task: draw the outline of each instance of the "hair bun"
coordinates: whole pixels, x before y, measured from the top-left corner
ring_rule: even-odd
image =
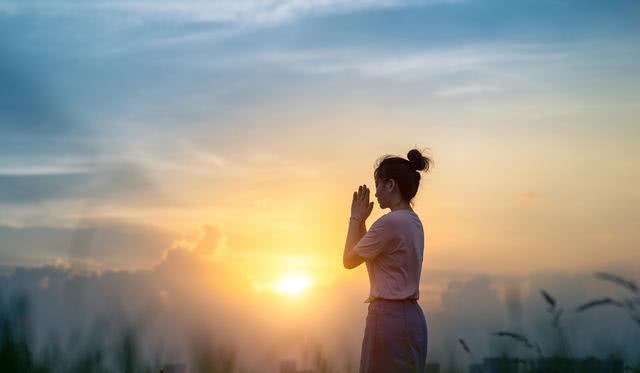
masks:
[[[420,151],[416,149],[413,149],[408,152],[407,157],[409,161],[409,167],[413,170],[417,171],[421,171],[425,170],[428,171],[429,167],[429,159],[423,156]]]

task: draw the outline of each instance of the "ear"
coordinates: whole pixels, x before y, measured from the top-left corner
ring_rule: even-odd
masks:
[[[396,186],[396,181],[393,179],[389,179],[387,184],[387,188],[389,192],[391,192],[393,191],[395,186]]]

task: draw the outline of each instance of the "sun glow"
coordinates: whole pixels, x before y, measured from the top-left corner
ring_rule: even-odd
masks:
[[[310,278],[304,274],[300,273],[286,273],[278,280],[274,287],[275,291],[281,294],[291,296],[298,296],[302,294],[306,289],[310,287],[312,283]]]

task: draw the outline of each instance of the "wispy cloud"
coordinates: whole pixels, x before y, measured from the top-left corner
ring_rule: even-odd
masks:
[[[468,84],[464,85],[452,87],[448,87],[438,90],[435,94],[442,97],[449,97],[469,95],[480,94],[491,94],[500,92],[501,88],[497,86],[492,85],[476,84]]]
[[[83,158],[58,156],[54,161],[40,157],[36,158],[32,157],[0,157],[0,176],[23,176],[46,175],[57,175],[80,174],[92,172],[96,168],[91,166],[89,160]]]
[[[471,45],[432,49],[418,47],[410,49],[398,50],[342,47],[307,49],[263,49],[248,53],[230,53],[225,56],[207,56],[195,58],[187,62],[191,66],[205,69],[238,70],[252,69],[259,65],[262,69],[270,67],[311,75],[321,75],[345,73],[366,78],[388,78],[400,80],[424,77],[433,77],[464,72],[497,72],[501,69],[506,70],[500,75],[508,75],[507,69],[517,64],[521,70],[524,65],[562,62],[567,60],[574,53],[569,50],[560,51],[551,45],[520,43],[481,43]],[[453,95],[475,92],[479,90],[488,91],[496,91],[498,87],[490,87],[474,83],[465,85],[458,90],[444,93]]]
[[[392,51],[358,51],[342,49],[294,51],[272,51],[259,54],[254,58],[260,62],[283,66],[300,72],[312,74],[323,74],[344,72],[355,73],[366,78],[381,78],[408,79],[466,72],[480,72],[515,63],[523,64],[561,61],[567,58],[569,52],[558,52],[540,45],[526,44],[505,44],[467,46],[454,48],[426,50],[419,49],[402,52]],[[457,91],[447,92],[451,94],[469,93],[483,89],[487,91],[488,87],[467,86]],[[241,66],[229,62],[227,66]]]
[[[16,9],[18,3],[20,8],[56,9],[60,11],[77,11],[83,9],[94,9],[116,11],[138,14],[203,21],[230,23],[261,24],[278,24],[302,16],[344,13],[365,9],[380,9],[413,6],[424,6],[447,3],[460,3],[464,0],[239,0],[202,1],[198,0],[177,2],[166,0],[151,1],[145,0],[134,1],[116,0],[98,0],[79,3],[72,1],[35,1],[10,3],[4,6],[9,9]]]
[[[49,17],[63,16],[108,18],[109,22],[103,23],[102,27],[116,33],[122,33],[127,36],[117,44],[98,50],[101,55],[116,54],[125,51],[139,51],[147,48],[164,47],[189,43],[225,41],[265,27],[275,27],[304,18],[354,13],[358,11],[426,7],[435,5],[463,3],[467,0],[227,0],[211,1],[193,0],[181,1],[159,0],[155,1],[141,0],[98,0],[78,2],[66,0],[58,1],[9,1],[0,4],[0,14],[13,15],[23,13],[36,13]],[[140,26],[155,22],[174,24],[194,24],[199,26],[194,28],[181,28],[165,34],[138,34]]]

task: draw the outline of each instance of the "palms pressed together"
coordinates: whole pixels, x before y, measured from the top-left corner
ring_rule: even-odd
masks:
[[[360,185],[357,191],[353,191],[353,196],[351,208],[351,217],[359,221],[365,221],[370,215],[372,211],[374,203],[369,201],[370,196],[370,192],[369,188],[365,185]]]

